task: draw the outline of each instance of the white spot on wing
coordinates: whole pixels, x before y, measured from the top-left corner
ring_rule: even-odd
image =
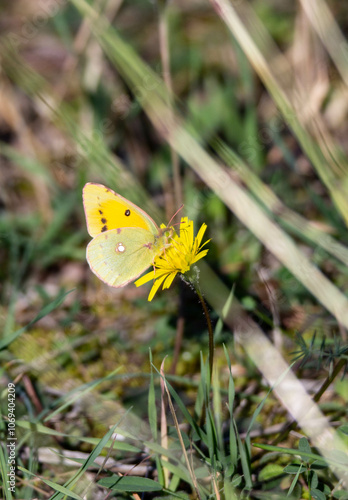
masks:
[[[116,253],[124,253],[126,249],[126,248],[122,242],[119,242],[116,247],[115,249]]]

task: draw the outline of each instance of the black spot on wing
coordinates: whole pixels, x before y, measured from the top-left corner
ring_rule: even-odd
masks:
[[[101,218],[101,222],[104,224],[106,224],[107,220],[105,218]]]
[[[101,230],[101,232],[104,232],[108,230],[108,229],[106,225],[104,225]]]
[[[103,212],[102,209],[101,211],[100,209],[99,212],[102,216]]]

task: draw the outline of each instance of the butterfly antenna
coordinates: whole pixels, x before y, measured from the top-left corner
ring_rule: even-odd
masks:
[[[167,226],[168,227],[169,227],[171,223],[174,218],[179,212],[180,211],[183,209],[184,205],[183,203],[179,208],[174,214],[171,218]]]

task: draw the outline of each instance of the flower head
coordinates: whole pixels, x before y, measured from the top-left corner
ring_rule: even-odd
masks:
[[[178,273],[185,274],[190,270],[191,266],[207,254],[208,249],[200,250],[209,240],[202,245],[201,244],[207,225],[203,224],[194,238],[194,233],[193,222],[186,217],[181,219],[179,236],[175,231],[170,241],[168,248],[165,248],[162,253],[157,256],[154,261],[154,269],[136,281],[134,285],[140,286],[149,281],[154,280],[154,282],[148,298],[150,302],[163,282],[163,289],[169,288],[175,277]]]

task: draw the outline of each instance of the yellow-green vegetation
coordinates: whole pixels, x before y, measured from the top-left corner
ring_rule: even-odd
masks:
[[[348,499],[348,332],[348,45],[344,35],[348,27],[348,8],[344,1],[273,2],[213,0],[209,2],[49,0],[17,0],[0,6],[0,237],[0,311],[1,441],[0,446],[1,498],[149,499]],[[88,181],[103,184],[140,207],[161,226],[183,205],[170,230],[153,262],[161,272],[139,280],[144,286],[108,287],[92,274],[85,259],[88,236],[82,202],[82,188]],[[180,234],[179,221],[185,216],[187,236]],[[136,265],[128,265],[128,277],[140,274]]]

